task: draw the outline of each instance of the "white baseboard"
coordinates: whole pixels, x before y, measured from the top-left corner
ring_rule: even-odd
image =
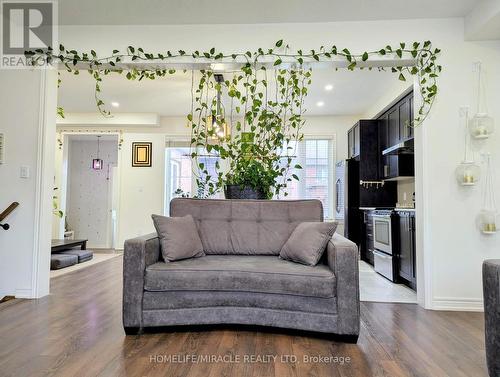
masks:
[[[33,293],[31,289],[16,289],[15,294],[15,298],[28,298],[26,299],[32,298],[34,297]]]
[[[453,311],[471,311],[480,312],[484,311],[483,299],[465,298],[453,298],[441,297],[437,297],[432,300],[432,310]]]

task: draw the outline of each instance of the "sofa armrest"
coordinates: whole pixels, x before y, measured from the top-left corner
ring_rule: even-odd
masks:
[[[123,323],[124,327],[142,327],[142,303],[144,287],[144,279],[146,267],[158,261],[160,254],[160,245],[158,237],[156,233],[131,239],[125,241],[124,250],[123,283]]]
[[[327,246],[327,262],[330,268],[334,273],[336,278],[337,296],[338,328],[339,333],[344,334],[351,334],[355,335],[359,334],[360,320],[359,287],[359,278],[358,249],[355,243],[335,233],[332,237]]]

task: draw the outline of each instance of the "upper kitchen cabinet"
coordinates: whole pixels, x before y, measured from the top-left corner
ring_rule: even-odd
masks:
[[[381,143],[383,150],[390,147],[394,146],[407,140],[413,138],[414,134],[412,124],[411,124],[413,117],[413,93],[412,93],[403,98],[378,118],[382,123],[382,127],[386,127],[385,134],[387,135],[385,140]]]
[[[388,137],[387,144],[388,147],[398,144],[400,140],[400,121],[399,106],[395,106],[387,112],[387,124],[388,128],[387,133]]]
[[[413,129],[412,125],[413,113],[413,93],[402,100],[399,105],[399,118],[400,116],[399,125],[400,129],[399,133],[400,137],[399,138],[399,142],[406,140],[413,137]]]
[[[360,151],[360,126],[358,121],[348,132],[348,158],[352,158],[359,157]]]
[[[349,158],[354,158],[360,162],[359,169],[360,180],[379,180],[379,161],[378,157],[379,153],[378,136],[378,120],[361,120],[348,131],[348,154]]]

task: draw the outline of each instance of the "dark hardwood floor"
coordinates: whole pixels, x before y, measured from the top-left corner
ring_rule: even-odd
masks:
[[[39,300],[21,300],[0,308],[0,376],[199,376],[346,376],[445,376],[456,377],[487,376],[484,350],[482,313],[448,312],[427,311],[410,304],[361,303],[362,325],[358,344],[346,344],[326,339],[292,333],[221,329],[202,331],[145,334],[141,336],[124,336],[121,323],[122,258],[114,258],[91,267],[52,279],[51,295]],[[213,356],[236,362],[183,362],[184,355]],[[244,355],[277,355],[276,360],[247,360]],[[345,358],[343,364],[335,358],[314,362],[304,362],[306,356]],[[167,362],[169,356],[177,359]]]

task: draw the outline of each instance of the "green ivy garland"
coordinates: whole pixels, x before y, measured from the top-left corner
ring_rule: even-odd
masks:
[[[196,51],[188,53],[182,50],[157,53],[148,52],[139,47],[128,46],[125,52],[115,49],[110,56],[98,57],[96,51],[80,52],[60,46],[58,52],[51,48],[44,50],[38,49],[24,52],[26,56],[34,65],[60,63],[70,72],[79,74],[78,64],[85,64],[88,72],[95,78],[95,97],[98,110],[104,115],[109,116],[110,114],[100,96],[102,77],[112,73],[122,74],[124,70],[119,66],[126,61],[165,63],[175,58],[186,57],[207,62],[238,61],[242,59],[249,64],[257,64],[268,58],[274,59],[274,66],[280,66],[287,59],[292,59],[300,66],[312,62],[318,62],[333,61],[339,58],[346,59],[348,70],[363,69],[360,64],[368,61],[373,56],[382,57],[386,56],[401,60],[408,57],[414,59],[416,64],[410,67],[401,65],[390,68],[393,72],[398,74],[399,79],[405,81],[408,75],[417,76],[422,101],[412,126],[416,126],[420,124],[426,119],[433,104],[438,91],[437,80],[442,68],[436,61],[441,49],[433,48],[430,41],[407,44],[402,42],[397,46],[388,45],[378,50],[364,52],[356,55],[346,48],[341,49],[334,45],[330,47],[322,46],[317,50],[291,52],[289,45],[279,39],[273,48],[268,49],[258,48],[255,52],[234,53],[228,54],[217,50],[213,47],[208,51]],[[153,79],[175,73],[175,69],[153,68],[133,68],[126,73],[126,79],[132,80]],[[63,114],[62,109],[58,109],[59,114]]]
[[[28,51],[24,54],[33,65],[61,63],[69,73],[78,75],[83,65],[95,81],[95,101],[99,112],[105,116],[111,116],[100,96],[103,77],[112,74],[124,74],[128,80],[154,79],[174,74],[177,70],[165,68],[164,64],[185,57],[208,64],[220,62],[234,62],[242,65],[232,79],[214,83],[212,70],[200,70],[201,77],[194,92],[191,112],[187,117],[191,130],[191,156],[195,162],[199,197],[211,196],[229,184],[237,184],[264,190],[268,198],[281,192],[293,178],[298,180],[298,176],[290,173],[293,158],[287,146],[302,140],[303,104],[311,78],[309,63],[345,60],[347,70],[374,69],[367,63],[371,57],[388,57],[401,61],[406,58],[414,59],[416,65],[408,66],[402,64],[389,68],[404,82],[408,76],[417,76],[421,100],[420,108],[409,126],[415,127],[426,119],[435,100],[437,92],[437,79],[442,69],[436,62],[440,49],[432,48],[431,41],[415,42],[407,46],[404,42],[394,46],[389,45],[378,50],[354,54],[346,48],[328,47],[322,46],[317,50],[291,52],[290,47],[279,39],[271,49],[227,54],[213,48],[204,52],[167,51],[163,53],[153,53],[129,45],[124,53],[115,49],[110,56],[98,57],[96,51],[82,52],[67,49],[61,44],[57,53],[53,49]],[[216,97],[209,98],[209,91],[223,91],[231,98],[231,119],[234,111],[243,121],[231,122],[231,137],[218,137],[214,126],[222,126],[216,118],[220,116]],[[207,166],[198,159],[205,153],[214,153],[229,164],[223,170],[218,162],[215,167],[215,176],[211,175]],[[270,64],[274,73],[275,87],[275,99],[268,99],[267,68]],[[123,65],[132,62],[150,62],[157,66],[124,69]],[[58,107],[58,114],[64,118],[64,110]],[[264,77],[259,77],[259,72],[264,72]],[[302,169],[298,164],[292,169]],[[233,107],[233,100],[238,103]],[[385,70],[382,66],[376,69]]]

